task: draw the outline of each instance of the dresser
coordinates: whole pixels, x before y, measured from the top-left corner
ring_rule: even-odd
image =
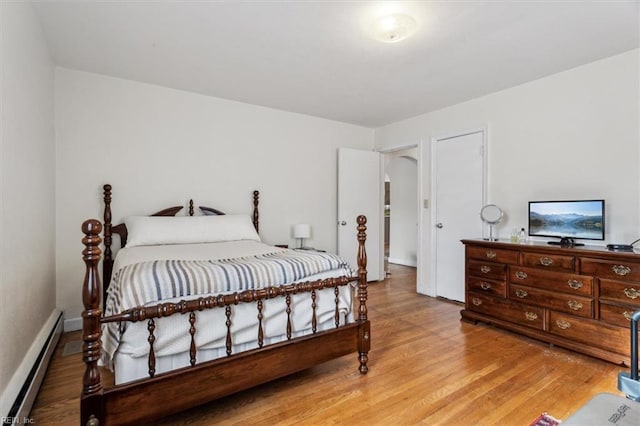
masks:
[[[636,310],[640,310],[640,254],[608,251],[602,247],[590,246],[567,248],[540,243],[523,244],[495,241],[472,240],[461,240],[465,247],[465,309],[461,311],[462,320],[487,323],[543,341],[619,364],[629,364],[630,350],[630,317]]]

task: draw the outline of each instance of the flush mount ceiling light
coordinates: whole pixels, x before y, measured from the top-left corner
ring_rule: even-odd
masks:
[[[411,16],[400,14],[392,14],[378,18],[373,29],[373,34],[376,39],[383,42],[392,43],[403,40],[410,36],[416,30],[416,22]]]

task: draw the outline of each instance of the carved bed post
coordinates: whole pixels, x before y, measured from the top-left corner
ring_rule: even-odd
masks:
[[[111,278],[113,266],[113,262],[111,246],[112,242],[112,225],[111,202],[111,190],[112,188],[110,184],[106,184],[103,186],[104,192],[104,212],[103,216],[104,226],[104,244],[105,248],[104,252],[103,269],[102,279],[108,284]],[[107,286],[105,285],[103,289],[102,300],[106,302],[106,294]]]
[[[82,253],[86,269],[83,285],[82,294],[84,309],[82,313],[83,329],[82,333],[83,345],[83,360],[86,365],[83,382],[81,409],[81,425],[97,425],[102,419],[102,396],[103,392],[98,362],[101,352],[101,318],[102,312],[100,308],[101,290],[100,278],[98,272],[98,265],[101,253],[99,246],[101,242],[100,234],[102,227],[99,221],[94,219],[89,219],[82,224],[82,231],[85,235],[82,241],[85,247]]]
[[[254,189],[253,194],[253,215],[252,220],[255,228],[257,233],[259,233],[259,213],[258,209],[259,199],[259,191]]]
[[[364,215],[357,216],[358,246],[357,258],[358,272],[358,297],[359,301],[358,318],[360,325],[358,344],[360,366],[359,370],[362,374],[366,374],[368,370],[367,364],[368,360],[368,353],[370,349],[370,324],[368,320],[368,313],[366,304],[367,298],[367,256],[365,247],[366,237],[366,224],[367,220]]]

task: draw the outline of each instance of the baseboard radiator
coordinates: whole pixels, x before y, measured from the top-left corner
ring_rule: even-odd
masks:
[[[9,412],[3,419],[3,424],[15,424],[14,419],[20,419],[20,422],[28,417],[39,390],[42,383],[50,361],[62,333],[63,327],[62,312],[56,311],[52,315],[56,315],[55,322],[38,355]]]

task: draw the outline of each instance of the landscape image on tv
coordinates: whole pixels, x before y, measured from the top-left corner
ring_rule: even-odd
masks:
[[[591,200],[589,201],[561,201],[529,202],[529,236],[568,237],[581,239],[604,240],[604,200]]]

